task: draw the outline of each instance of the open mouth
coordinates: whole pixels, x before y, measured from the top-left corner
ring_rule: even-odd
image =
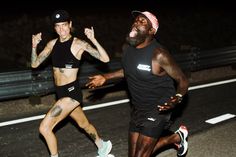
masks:
[[[137,34],[138,33],[136,28],[134,26],[129,34],[130,37],[135,37]]]

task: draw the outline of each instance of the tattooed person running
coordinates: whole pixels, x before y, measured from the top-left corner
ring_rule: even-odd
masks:
[[[53,13],[52,17],[52,21],[54,25],[54,28],[59,37],[48,42],[43,50],[38,55],[36,50],[38,45],[41,40],[42,32],[32,36],[32,49],[31,64],[32,68],[37,68],[51,53],[52,60],[53,72],[56,92],[58,99],[52,107],[48,112],[42,121],[40,125],[39,130],[45,139],[51,155],[51,157],[58,157],[57,139],[53,131],[54,128],[57,124],[68,116],[70,116],[77,123],[79,127],[85,130],[88,134],[94,141],[98,149],[98,153],[99,157],[107,157],[112,147],[111,141],[103,141],[98,134],[94,126],[89,122],[82,109],[80,105],[82,102],[82,93],[79,84],[77,76],[79,69],[81,57],[85,51],[94,57],[103,62],[109,62],[109,56],[103,48],[98,42],[95,37],[93,27],[91,29],[85,28],[84,32],[88,39],[94,44],[96,48],[92,47],[89,43],[76,37],[73,37],[71,31],[72,26],[72,22],[69,15],[67,11],[63,10],[58,10]]]

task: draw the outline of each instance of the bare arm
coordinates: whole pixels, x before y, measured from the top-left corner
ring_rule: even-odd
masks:
[[[37,46],[38,44],[41,40],[41,33],[36,34],[38,35],[32,35],[32,46],[31,61],[31,67],[33,68],[37,68],[49,55],[52,49],[52,42],[49,42],[44,49],[38,56],[37,53]]]
[[[123,69],[119,69],[121,70],[118,70],[114,72],[103,74],[104,78],[107,80],[113,79],[122,78],[124,77],[124,73]]]
[[[91,29],[87,28],[85,28],[85,34],[91,41],[96,47],[98,49],[93,48],[92,46],[87,43],[85,49],[88,52],[94,57],[98,59],[103,62],[109,62],[110,60],[110,59],[106,51],[105,50],[99,43],[94,36],[94,31],[92,26]]]
[[[183,95],[187,94],[188,88],[189,83],[187,78],[181,69],[170,54],[169,53],[169,52],[163,49],[157,49],[154,56],[156,61],[165,72],[174,79],[177,83],[177,89],[176,93]]]
[[[187,77],[185,75],[169,53],[169,52],[163,49],[157,49],[155,52],[154,58],[153,59],[160,67],[162,69],[170,76],[175,80],[177,84],[176,95],[174,95],[163,105],[159,105],[158,107],[160,111],[165,111],[173,108],[179,103],[182,101],[182,97],[187,93],[189,84]]]
[[[108,80],[122,78],[124,77],[124,73],[123,69],[119,69],[121,70],[118,70],[114,72],[109,73],[101,75],[97,75],[89,77],[89,82],[85,85],[89,88],[93,88],[98,87],[104,85],[104,83]]]

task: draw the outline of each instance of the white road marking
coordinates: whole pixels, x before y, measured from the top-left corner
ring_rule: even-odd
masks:
[[[189,88],[188,90],[193,90],[203,88],[210,87],[218,85],[226,84],[229,83],[236,82],[236,79],[231,79],[227,80],[221,81],[205,84],[201,85],[198,85],[190,87]]]
[[[212,118],[205,121],[207,123],[214,124],[227,120],[235,117],[236,115],[228,113],[226,114],[225,114]]]
[[[15,120],[14,120],[3,122],[0,123],[0,127],[21,123],[36,120],[43,119],[45,116],[45,114],[41,115],[31,117],[23,118]],[[121,100],[105,103],[89,106],[83,107],[83,110],[90,110],[99,108],[103,108],[104,107],[116,105],[129,102],[131,100],[127,99],[123,99]],[[193,86],[188,89],[189,91],[203,88],[210,87],[218,85],[225,84],[229,83],[236,82],[236,79],[230,79],[228,80],[220,81],[206,84]]]
[[[37,116],[36,116],[24,118],[13,120],[8,121],[4,122],[2,122],[0,123],[0,127],[3,127],[4,126],[16,124],[26,122],[35,120],[42,119],[44,118],[45,114]]]
[[[7,122],[2,122],[0,123],[0,127],[3,127],[4,126],[16,124],[30,121],[42,119],[44,118],[46,114],[42,114],[44,115],[40,115],[31,117],[23,118],[15,120],[5,121]],[[83,107],[83,110],[91,110],[99,108],[108,107],[106,106],[111,106],[115,105],[129,102],[129,99],[122,99],[124,100],[120,100],[106,103],[98,104],[90,106]]]
[[[83,110],[90,110],[104,107],[116,105],[126,103],[130,101],[129,99],[124,99],[120,100],[111,102],[104,103],[95,105],[83,107]]]

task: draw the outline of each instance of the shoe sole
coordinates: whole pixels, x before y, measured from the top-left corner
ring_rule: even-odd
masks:
[[[116,157],[112,154],[108,154],[107,157]],[[101,156],[97,156],[95,157],[99,157]]]
[[[112,148],[112,144],[111,141],[107,141],[109,142],[108,149],[108,151],[106,153],[108,156],[109,154],[110,153]]]

